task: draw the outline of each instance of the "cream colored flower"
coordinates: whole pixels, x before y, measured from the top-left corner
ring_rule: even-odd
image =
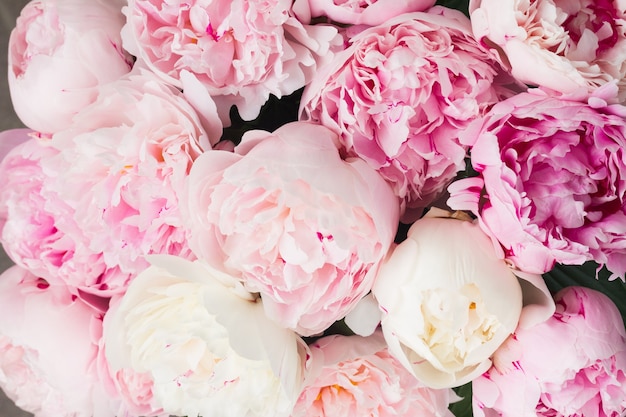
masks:
[[[260,300],[253,297],[227,276],[202,265],[171,256],[157,256],[151,258],[153,265],[135,278],[120,302],[107,313],[104,326],[106,356],[112,374],[126,368],[150,376],[153,380],[151,406],[170,414],[192,416],[236,415],[241,416],[289,416],[299,392],[303,377],[302,341],[292,332],[279,327],[265,317]]]
[[[523,300],[532,302],[523,323],[547,319],[553,310],[548,291],[540,277],[520,273],[526,281],[522,282],[505,261],[498,256],[490,239],[473,222],[451,218],[438,218],[431,215],[418,220],[409,231],[407,239],[395,247],[382,267],[373,290],[382,312],[382,328],[391,353],[424,384],[434,388],[452,387],[462,385],[489,369],[491,355],[515,329],[522,318]]]

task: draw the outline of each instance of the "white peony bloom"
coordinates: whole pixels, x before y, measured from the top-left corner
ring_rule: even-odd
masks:
[[[491,241],[475,223],[448,217],[451,213],[436,211],[438,216],[447,214],[448,218],[427,216],[414,223],[409,230],[407,239],[399,244],[391,251],[378,276],[373,291],[382,313],[381,325],[391,353],[424,384],[436,388],[460,386],[485,372],[491,365],[490,356],[519,325],[526,325],[547,319],[554,309],[549,293],[540,276],[512,270],[506,262],[498,256]]]
[[[125,369],[152,377],[152,409],[161,408],[165,413],[189,416],[289,416],[300,391],[303,377],[305,344],[293,332],[279,327],[265,317],[260,300],[245,292],[234,279],[197,262],[191,262],[172,256],[163,255],[150,258],[152,265],[133,280],[124,296],[106,315],[104,326],[105,352],[112,376]]]

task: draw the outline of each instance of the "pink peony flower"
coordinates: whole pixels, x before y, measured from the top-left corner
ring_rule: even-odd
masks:
[[[568,416],[601,417],[618,417],[626,414],[626,333],[619,311],[608,297],[597,291],[582,287],[567,287],[555,295],[557,308],[554,316],[545,322],[526,329],[521,329],[501,347],[494,357],[495,366],[486,373],[473,381],[473,408],[476,417],[515,416],[563,417]]]
[[[551,269],[556,262],[564,264],[581,264],[591,259],[605,265],[617,276],[623,276],[626,271],[626,241],[622,238],[626,232],[626,186],[621,174],[626,168],[622,154],[626,143],[626,107],[606,104],[613,90],[604,88],[585,102],[551,97],[539,91],[520,94],[496,105],[484,119],[476,122],[462,136],[462,142],[471,145],[472,166],[480,173],[478,177],[460,180],[449,187],[451,197],[447,204],[454,209],[470,210],[479,217],[481,227],[501,244],[505,254],[519,269],[535,273],[543,273]]]
[[[226,124],[230,107],[235,104],[244,120],[254,120],[271,93],[278,98],[292,93],[306,84],[316,68],[316,60],[325,58],[337,33],[336,29],[330,26],[320,27],[305,27],[296,19],[290,15],[292,0],[251,1],[243,0],[194,0],[188,1],[130,0],[124,12],[127,17],[127,23],[122,33],[125,48],[138,57],[141,62],[168,82],[180,87],[180,71],[187,70],[196,75],[216,101]]]
[[[70,126],[75,113],[96,99],[98,86],[118,78],[130,70],[132,61],[122,48],[120,31],[124,23],[120,1],[92,0],[33,0],[23,8],[9,39],[9,65],[8,78],[11,97],[15,111],[23,123],[30,128],[47,133],[53,133]]]
[[[205,153],[194,163],[188,180],[183,214],[186,226],[190,231],[190,246],[198,258],[241,278],[249,291],[262,293],[266,313],[284,326],[305,335],[318,334],[346,314],[371,288],[379,264],[393,240],[397,226],[399,206],[389,187],[379,175],[359,159],[342,160],[335,145],[336,135],[325,127],[303,122],[294,122],[283,126],[274,132],[248,131],[234,153],[219,151]]]
[[[566,1],[550,0],[540,1],[518,0],[470,0],[469,9],[474,35],[485,45],[496,50],[514,77],[528,84],[545,87],[564,93],[570,93],[580,88],[591,91],[609,82],[618,81],[620,102],[626,101],[626,7],[622,0],[598,0],[594,1],[580,0]]]
[[[144,255],[151,253],[171,253],[192,258],[180,219],[176,190],[180,189],[194,159],[219,139],[221,128],[215,109],[198,116],[194,108],[177,90],[166,85],[146,73],[136,73],[102,87],[98,99],[78,114],[71,129],[58,132],[49,139],[32,139],[12,150],[0,165],[3,181],[0,185],[0,226],[5,222],[2,232],[2,242],[7,252],[15,262],[55,285],[67,285],[72,293],[88,300],[89,294],[107,298],[123,291],[133,275],[147,266]],[[188,94],[189,100],[205,108],[210,108],[210,98],[205,94]]]
[[[147,72],[138,72],[102,87],[97,100],[77,115],[73,128],[54,134],[49,144],[59,150],[57,155],[44,161],[43,166],[50,179],[46,185],[46,195],[64,202],[65,206],[54,212],[57,219],[70,218],[85,236],[89,250],[102,255],[108,268],[117,266],[127,278],[123,285],[118,284],[116,289],[121,292],[130,277],[146,267],[145,255],[155,253],[167,253],[193,258],[187,244],[187,233],[182,226],[178,205],[178,193],[195,159],[220,138],[207,134],[203,122],[189,102],[175,89],[161,82]],[[219,119],[215,112],[204,116],[219,125]]]
[[[368,29],[351,39],[352,44],[321,71],[305,89],[301,104],[301,119],[315,121],[328,127],[340,135],[343,154],[362,157],[388,181],[410,211],[405,216],[406,222],[415,220],[417,209],[425,207],[436,198],[464,165],[466,147],[459,143],[457,137],[470,121],[482,114],[499,99],[493,85],[497,73],[495,61],[479,46],[472,36],[469,20],[459,11],[436,7],[425,13],[404,14],[379,26]]]
[[[122,287],[128,279],[116,266],[107,267],[102,254],[89,249],[89,241],[73,219],[65,202],[54,195],[49,195],[46,184],[52,180],[42,167],[43,161],[57,157],[60,152],[37,138],[35,134],[28,130],[14,130],[15,137],[21,136],[23,142],[12,149],[0,163],[0,176],[3,180],[0,184],[0,240],[7,254],[16,264],[45,279],[52,285],[66,287],[75,295],[84,295],[81,291],[86,291],[104,296],[110,295],[109,290]]]
[[[294,13],[301,22],[308,23],[314,18],[325,16],[334,22],[345,24],[375,26],[381,24],[390,19],[405,13],[423,11],[427,10],[435,4],[436,0],[295,0],[293,6]]]
[[[323,416],[345,417],[360,416],[372,416],[389,417],[394,416],[455,417],[448,409],[449,403],[457,398],[451,389],[433,389],[425,387],[392,356],[388,352],[382,333],[378,332],[368,337],[332,335],[318,340],[310,346],[311,350],[310,368],[304,388],[295,406],[292,417]]]
[[[117,406],[117,399],[105,396],[95,364],[98,351],[98,336],[102,323],[101,316],[61,288],[51,286],[18,266],[13,266],[0,275],[0,387],[17,406],[40,417],[110,417]]]

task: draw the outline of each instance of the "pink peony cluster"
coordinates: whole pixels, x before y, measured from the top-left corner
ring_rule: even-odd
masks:
[[[616,307],[600,293],[575,286],[552,297],[551,267],[595,261],[623,279],[626,272],[626,119],[623,48],[626,43],[624,0],[469,0],[464,3],[450,0],[30,0],[17,21],[8,48],[10,99],[25,128],[0,132],[0,243],[15,265],[0,275],[0,387],[17,405],[39,417],[170,417],[449,416],[473,400],[476,416],[516,415],[616,417],[626,412],[626,331]],[[614,300],[626,297],[621,281],[613,281]],[[458,403],[462,394],[471,382],[475,392]]]
[[[504,256],[520,269],[535,273],[546,273],[556,264],[581,264],[590,259],[605,265],[617,276],[623,277],[626,272],[626,243],[623,238],[626,224],[626,188],[621,174],[626,168],[622,154],[626,143],[626,107],[610,103],[615,89],[607,86],[584,101],[551,96],[540,91],[521,93],[497,104],[487,115],[470,126],[461,136],[461,141],[471,146],[471,164],[480,175],[456,181],[449,188],[451,196],[448,203],[454,209],[469,210],[478,216],[482,228],[502,245]]]
[[[518,330],[496,353],[494,360],[495,366],[473,382],[473,394],[474,412],[477,417],[534,415],[541,417],[583,416],[588,417],[617,417],[626,414],[626,333],[619,311],[607,296],[597,291],[582,287],[568,287],[555,294],[556,310],[552,318],[533,327]]]
[[[395,193],[401,199],[406,222],[415,220],[424,208],[435,200],[463,167],[467,147],[458,141],[458,135],[472,120],[481,115],[500,98],[494,84],[500,66],[476,42],[471,33],[470,21],[459,11],[436,7],[425,13],[404,14],[362,32],[350,40],[350,46],[325,67],[305,89],[301,104],[301,118],[325,125],[340,135],[342,154],[361,157],[392,185]]]

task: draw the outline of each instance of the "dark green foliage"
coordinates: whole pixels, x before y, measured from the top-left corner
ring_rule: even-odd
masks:
[[[470,382],[464,385],[453,389],[458,396],[462,398],[462,400],[456,403],[450,404],[449,409],[453,412],[456,417],[473,417],[472,404],[472,386]]]
[[[280,99],[272,95],[261,109],[259,116],[254,121],[246,121],[242,120],[235,106],[232,107],[230,112],[231,126],[224,129],[222,139],[231,141],[237,144],[241,141],[241,138],[246,131],[251,130],[264,130],[270,132],[287,123],[295,121],[298,119],[299,104],[303,89],[301,89],[288,96],[285,96]]]
[[[435,5],[439,5],[454,9],[460,10],[462,12],[466,15],[469,16],[468,8],[469,6],[469,0],[438,0]]]

